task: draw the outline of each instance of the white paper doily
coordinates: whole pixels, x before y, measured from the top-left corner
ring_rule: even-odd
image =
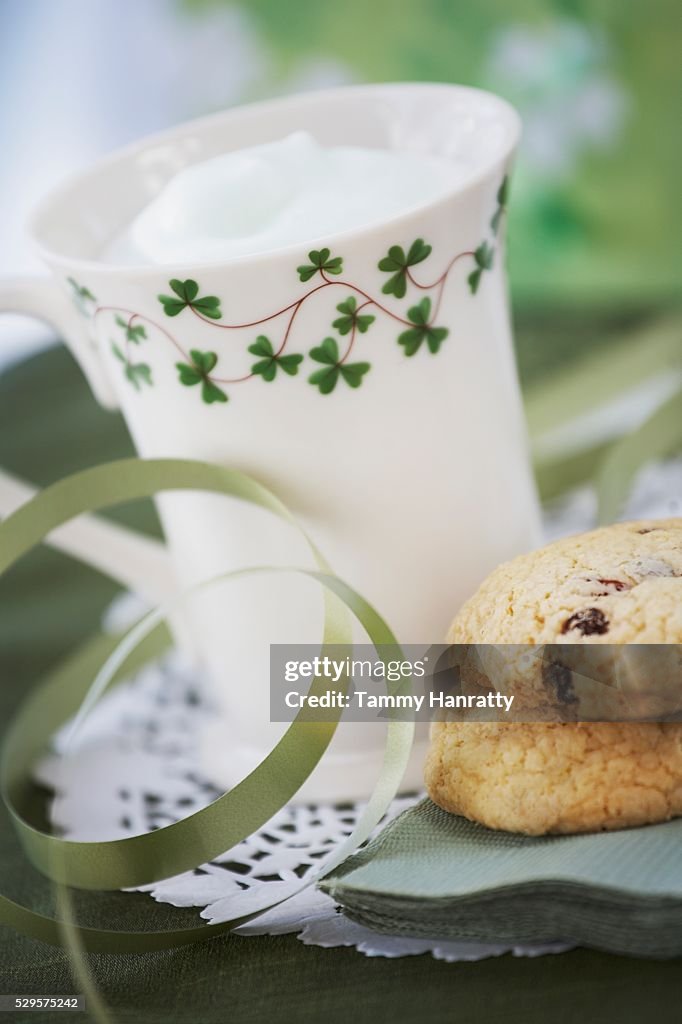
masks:
[[[84,840],[123,838],[162,827],[207,804],[221,793],[199,770],[198,735],[212,713],[202,694],[196,671],[176,653],[139,673],[136,678],[104,698],[89,716],[67,756],[59,756],[60,736],[55,741],[56,754],[46,757],[36,768],[36,779],[55,792],[51,820],[69,838]],[[357,804],[287,807],[272,818],[262,830],[207,865],[141,889],[160,902],[175,906],[200,908],[202,918],[214,923],[245,913],[262,902],[265,885],[274,900],[286,897],[335,845],[351,831],[362,808]],[[368,956],[398,957],[429,952],[436,958],[452,962],[485,958],[510,952],[523,957],[561,952],[571,947],[559,942],[532,947],[392,937],[376,933],[347,919],[329,897],[311,887],[236,931],[242,935],[296,933],[302,943],[324,947],[351,946]],[[682,462],[676,461],[641,474],[628,510],[629,517],[653,517],[679,514],[678,496]],[[594,504],[588,492],[579,492],[552,510],[546,521],[548,535],[557,536],[590,527]],[[141,612],[138,600],[126,595],[111,606],[106,625],[120,629]],[[418,799],[418,795],[395,799],[386,818],[395,816]]]
[[[56,737],[56,753],[43,759],[36,768],[35,779],[56,792],[51,811],[52,822],[68,837],[80,840],[123,838],[162,827],[207,804],[221,793],[199,770],[197,736],[212,714],[197,685],[197,673],[178,653],[172,653],[103,699],[91,713],[65,756],[59,753],[65,734]],[[213,861],[197,869],[139,889],[158,901],[180,907],[197,907],[206,921],[217,922],[248,912],[261,904],[265,885],[273,901],[287,897],[328,852],[350,833],[363,806],[358,803],[335,805],[289,806],[274,816],[263,829]],[[242,935],[296,933],[303,943],[325,947],[352,946],[367,955],[393,957],[431,952],[436,958],[450,961],[471,960],[513,952],[518,955],[537,955],[567,949],[559,943],[533,948],[382,936],[343,917],[331,898],[311,887],[235,931]],[[394,800],[385,822],[414,803],[418,795]]]

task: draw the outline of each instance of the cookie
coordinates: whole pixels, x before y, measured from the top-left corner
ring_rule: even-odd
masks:
[[[666,820],[682,813],[682,726],[676,723],[576,722],[505,723],[448,721],[434,723],[425,771],[427,791],[439,806],[493,828],[531,834],[579,832],[619,828]],[[448,642],[459,644],[558,644],[574,653],[573,662],[579,668],[583,645],[682,644],[682,518],[618,524],[557,542],[498,567],[459,612],[448,635]],[[571,673],[558,663],[553,670],[536,657],[505,662],[522,714],[523,706],[547,709],[569,702],[577,719],[598,715],[603,694],[609,694],[608,683],[618,680],[610,648],[604,647],[605,685],[575,690]],[[680,697],[676,681],[666,698],[678,705]],[[634,647],[623,650],[623,665],[638,652]],[[675,645],[669,653],[679,667],[680,651]],[[590,664],[599,663],[600,651],[590,650]],[[680,679],[679,669],[669,671],[670,680]]]
[[[594,643],[661,643],[682,641],[682,518],[656,521],[621,523],[558,541],[499,566],[484,582],[475,596],[464,605],[451,626],[447,642],[538,644],[576,641]]]

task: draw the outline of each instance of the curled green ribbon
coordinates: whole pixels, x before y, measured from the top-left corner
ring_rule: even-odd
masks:
[[[162,622],[164,612],[154,612],[133,630],[121,652],[111,637],[98,637],[49,676],[22,707],[5,737],[0,764],[0,793],[12,817],[20,839],[33,865],[60,885],[89,889],[118,889],[138,886],[194,868],[227,850],[258,829],[290,800],[319,762],[334,735],[340,714],[325,722],[294,721],[264,761],[235,788],[195,814],[155,832],[115,841],[73,842],[35,829],[22,811],[31,764],[57,728],[78,711],[90,691],[92,679],[97,674],[97,697],[113,682],[162,652],[170,641]],[[0,525],[0,574],[51,532],[76,515],[170,490],[203,490],[235,497],[270,511],[296,526],[294,519],[277,497],[248,475],[212,464],[183,460],[150,460],[126,459],[74,474],[44,490]],[[328,571],[328,565],[307,536],[318,569],[255,568],[221,576],[234,579],[252,572],[300,572],[325,587],[325,645],[349,642],[346,609],[358,619],[373,643],[399,649],[395,637],[381,616],[354,590]],[[365,840],[382,817],[400,785],[412,744],[414,724],[390,721],[382,769],[374,791],[353,832],[300,888],[311,884],[338,865]],[[277,904],[270,901],[250,914],[217,924],[157,932],[128,932],[80,927],[68,921],[71,945],[75,936],[84,950],[104,952],[148,952],[208,939],[227,931]],[[63,946],[63,923],[0,896],[0,921],[42,941]]]

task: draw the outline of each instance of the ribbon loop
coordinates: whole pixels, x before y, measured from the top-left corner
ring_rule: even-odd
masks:
[[[31,863],[61,886],[103,890],[134,887],[174,875],[211,860],[261,827],[292,798],[323,756],[335,732],[341,712],[331,713],[328,722],[304,722],[299,714],[267,757],[236,787],[200,811],[155,832],[114,841],[74,842],[36,829],[22,811],[22,797],[33,761],[55,730],[81,708],[85,711],[113,683],[163,651],[170,639],[162,621],[170,608],[150,612],[119,645],[111,638],[99,637],[49,676],[18,713],[5,738],[0,765],[0,791]],[[197,489],[229,495],[266,509],[295,526],[295,520],[277,497],[248,475],[212,464],[183,460],[149,460],[125,459],[78,473],[49,487],[0,524],[0,573],[10,566],[57,527],[76,515],[169,490]],[[383,618],[359,594],[333,574],[313,542],[306,535],[318,569],[256,567],[227,574],[202,584],[264,572],[299,572],[317,581],[325,590],[324,646],[350,642],[348,611],[357,618],[375,645],[399,647]],[[301,887],[305,887],[333,869],[369,836],[398,790],[412,746],[413,724],[390,721],[383,767],[373,793],[354,831]],[[269,903],[255,912],[220,924],[157,932],[134,933],[69,926],[85,949],[103,951],[149,951],[206,939],[244,922],[276,904]],[[0,897],[0,920],[46,942],[63,944],[63,924]],[[314,679],[310,693],[322,684]]]

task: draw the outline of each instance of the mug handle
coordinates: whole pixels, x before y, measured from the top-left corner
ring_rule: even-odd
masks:
[[[167,599],[176,586],[170,560],[163,544],[98,516],[88,515],[80,517],[56,530],[47,540],[50,545],[92,566],[156,604]],[[83,371],[98,401],[107,408],[116,408],[117,403],[99,357],[88,336],[83,320],[56,283],[48,278],[0,279],[0,311],[25,314],[45,321],[54,327],[65,340]],[[9,515],[33,496],[35,489],[0,469],[0,519]]]
[[[116,409],[118,403],[99,355],[89,336],[83,319],[54,280],[47,277],[28,277],[0,279],[0,312],[23,314],[42,320],[54,327],[74,356],[81,368],[98,402],[107,409]]]
[[[128,589],[132,590],[152,605],[163,604],[178,588],[170,558],[164,544],[156,539],[142,535],[124,526],[93,514],[79,516],[53,531],[44,543],[98,570]],[[0,469],[0,520],[9,516],[38,493],[33,486]]]

